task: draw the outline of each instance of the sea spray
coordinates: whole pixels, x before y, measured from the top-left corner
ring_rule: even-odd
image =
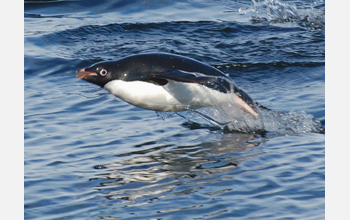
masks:
[[[256,133],[269,132],[278,135],[295,135],[305,133],[324,133],[325,129],[319,121],[315,120],[313,116],[303,111],[281,112],[271,110],[261,106],[256,106],[259,116],[255,117],[236,106],[234,102],[233,102],[222,105],[218,105],[200,108],[198,109],[191,109],[188,111],[179,113],[165,112],[157,112],[157,115],[164,120],[175,115],[175,114],[187,119],[191,122],[196,123],[206,128],[209,124],[220,129],[232,132],[251,133]]]
[[[238,10],[240,14],[247,14],[252,16],[251,21],[254,23],[266,23],[270,24],[283,23],[294,23],[299,25],[299,26],[308,28],[310,30],[324,30],[325,26],[325,11],[317,8],[325,8],[319,6],[324,6],[324,2],[323,0],[311,2],[309,7],[299,8],[296,4],[290,3],[285,2],[280,0],[252,0],[252,5],[246,7],[242,7]]]

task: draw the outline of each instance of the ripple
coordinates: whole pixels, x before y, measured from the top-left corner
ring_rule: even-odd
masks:
[[[82,26],[78,28],[60,31],[42,36],[42,40],[47,44],[49,51],[55,51],[58,49],[61,51],[60,56],[66,57],[79,56],[81,59],[96,62],[104,60],[115,60],[124,56],[131,55],[136,47],[138,53],[155,52],[165,52],[178,54],[191,57],[198,60],[205,62],[223,66],[232,65],[249,67],[261,63],[266,63],[266,56],[270,56],[278,59],[272,64],[278,66],[299,65],[308,66],[324,64],[324,43],[315,41],[308,32],[297,38],[304,38],[305,42],[302,45],[299,41],[296,47],[300,48],[297,54],[286,49],[287,45],[294,44],[290,40],[289,36],[283,35],[286,31],[292,34],[299,31],[299,30],[268,26],[260,27],[239,24],[234,22],[220,22],[208,21],[198,22],[176,21],[174,22],[144,23],[128,23],[101,25],[92,25]],[[255,35],[256,31],[260,33],[272,31],[282,33],[273,39],[268,39],[263,35],[255,36],[253,40],[246,36]],[[175,37],[168,38],[168,32],[177,33]],[[315,56],[305,63],[305,56],[310,57]],[[146,42],[142,39],[147,39],[151,36],[153,37]],[[316,31],[313,35],[323,34]],[[241,54],[241,57],[236,57],[235,54]],[[237,30],[246,34],[238,34]],[[262,47],[266,47],[266,51],[262,50]],[[108,54],[104,53],[108,49]]]
[[[131,154],[122,155],[118,155],[119,160],[110,164],[106,164],[102,165],[109,170],[103,169],[103,175],[97,178],[107,179],[100,183],[99,190],[106,193],[108,198],[121,199],[125,199],[139,203],[150,200],[152,201],[180,195],[186,192],[181,190],[174,193],[167,194],[175,190],[176,185],[183,181],[182,186],[188,185],[192,191],[194,186],[218,182],[222,178],[205,177],[208,175],[214,175],[234,169],[239,161],[253,153],[249,150],[244,154],[237,155],[242,151],[244,152],[249,145],[243,145],[240,141],[247,138],[251,139],[255,136],[247,135],[238,135],[228,134],[227,140],[223,140],[218,143],[203,148],[203,142],[200,146],[173,147],[169,146],[148,148],[150,149],[146,151],[135,151],[130,159]],[[194,182],[188,182],[186,178],[193,178],[198,179]],[[130,158],[124,161],[123,157]],[[187,189],[188,193],[192,192]]]

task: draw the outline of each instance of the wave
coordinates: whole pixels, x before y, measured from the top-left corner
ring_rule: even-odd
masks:
[[[116,23],[105,25],[88,25],[42,35],[40,39],[45,42],[45,46],[53,55],[57,56],[56,50],[60,50],[59,57],[79,57],[80,59],[93,61],[112,60],[135,53],[164,52],[177,54],[190,57],[214,65],[223,65],[232,64],[246,66],[251,64],[255,65],[270,63],[277,66],[299,65],[304,66],[324,65],[324,34],[320,32],[314,32],[311,37],[309,33],[297,35],[292,41],[286,33],[295,34],[295,30],[271,26],[260,26],[244,25],[233,22],[216,22],[212,21],[192,22],[180,22],[138,23]],[[273,37],[269,35],[271,31],[277,33],[284,33]],[[293,50],[289,50],[292,45]]]
[[[312,4],[307,8],[298,8],[296,4],[291,3],[287,3],[280,0],[265,0],[261,1],[257,0],[252,0],[253,5],[239,9],[239,13],[244,14],[251,14],[252,18],[251,21],[254,23],[270,23],[274,24],[279,23],[295,23],[302,27],[305,27],[311,30],[325,30],[325,16],[324,1],[315,1],[313,6]]]

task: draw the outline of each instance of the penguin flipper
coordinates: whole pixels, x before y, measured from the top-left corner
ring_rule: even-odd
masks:
[[[149,75],[148,79],[152,81],[156,81],[160,79],[165,80],[170,80],[187,83],[201,83],[210,82],[214,81],[218,79],[218,77],[205,75],[201,73],[195,72],[191,72],[180,70],[174,70],[170,71],[156,73],[153,73]]]
[[[232,91],[234,84],[232,80],[224,76],[220,76],[206,75],[202,73],[196,72],[191,72],[180,70],[174,70],[165,72],[158,73],[154,73],[149,75],[148,80],[162,86],[167,84],[168,80],[171,80],[179,82],[188,83],[197,83],[216,90],[224,93],[228,93]]]

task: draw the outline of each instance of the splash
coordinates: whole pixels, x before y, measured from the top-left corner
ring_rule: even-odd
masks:
[[[261,109],[259,112],[265,131],[270,131],[277,134],[292,135],[306,133],[324,133],[325,130],[320,121],[315,120],[313,116],[303,111],[298,112],[294,111],[286,113],[269,110],[265,109]]]
[[[294,111],[286,113],[271,110],[262,106],[256,105],[255,108],[260,116],[256,117],[244,111],[232,101],[226,104],[217,105],[195,109],[191,109],[185,112],[178,113],[170,112],[157,112],[158,117],[160,117],[164,120],[175,115],[178,115],[202,127],[207,127],[208,123],[217,128],[231,132],[250,133],[266,133],[280,135],[296,135],[304,133],[324,133],[325,130],[320,121],[315,120],[313,116],[303,111]]]
[[[193,114],[203,118],[213,125],[219,127],[224,130],[235,132],[250,133],[263,133],[267,132],[279,135],[293,135],[305,133],[324,133],[324,128],[319,121],[315,120],[313,116],[303,111],[297,112],[293,111],[288,113],[274,111],[266,108],[257,106],[256,108],[259,114],[257,118],[243,111],[232,103],[219,106],[202,108],[190,111],[192,115],[186,117],[190,120],[194,120]]]
[[[314,1],[314,3],[308,7],[302,8],[298,8],[295,4],[291,3],[286,3],[280,0],[265,0],[261,1],[257,0],[252,0],[252,5],[244,8],[240,8],[239,11],[240,14],[250,14],[252,17],[252,23],[268,23],[273,24],[280,23],[295,23],[302,27],[305,27],[311,30],[325,30],[325,16],[324,1]]]

